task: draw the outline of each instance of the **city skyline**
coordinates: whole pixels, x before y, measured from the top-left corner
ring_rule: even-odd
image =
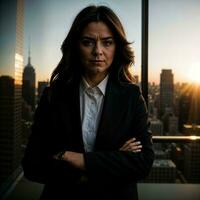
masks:
[[[149,78],[147,107],[148,105],[149,128],[152,132],[155,152],[155,160],[153,165],[152,172],[146,182],[153,183],[200,183],[200,164],[199,160],[200,150],[200,136],[200,42],[200,29],[196,22],[200,22],[200,0],[192,0],[190,6],[186,0],[149,0],[150,4],[149,43]],[[44,90],[49,83],[50,75],[61,58],[60,46],[66,35],[77,12],[92,1],[79,2],[78,0],[69,1],[41,0],[11,0],[6,3],[1,0],[0,13],[0,94],[0,120],[1,152],[0,198],[8,193],[23,176],[21,161],[32,131],[33,119],[38,117],[34,114],[36,108],[40,109],[39,103],[48,100],[48,114],[56,117],[56,121],[59,121],[58,115],[54,113],[55,101],[48,92],[46,100]],[[127,33],[128,41],[134,41],[132,46],[135,50],[136,61],[134,74],[140,76],[141,54],[141,0],[110,0],[103,4],[114,9],[121,19]],[[188,140],[163,141],[156,140],[156,136],[160,136],[160,138],[190,136]],[[116,114],[111,108],[110,116],[111,118]],[[184,7],[178,8],[178,3],[183,2]],[[138,117],[130,115],[131,121]],[[180,8],[188,13],[180,13]],[[27,189],[23,186],[23,194]],[[141,78],[136,84],[140,85]],[[40,101],[42,94],[44,99]],[[190,196],[194,196],[193,190]],[[123,112],[127,110],[124,106]],[[99,4],[99,0],[94,3]]]
[[[90,0],[84,1],[49,1],[45,0],[41,1],[35,0],[36,1],[25,0],[25,4],[24,47],[24,68],[28,62],[28,49],[30,45],[31,51],[32,63],[37,73],[36,82],[49,79],[53,70],[57,65],[62,55],[60,49],[62,43],[68,32],[75,15],[84,7],[91,4],[100,5],[106,5],[112,8],[120,18],[124,26],[127,35],[128,41],[133,42],[132,47],[134,48],[136,61],[133,70],[135,75],[141,75],[141,0],[127,0],[123,1],[117,0],[110,0],[103,2],[98,0],[94,1]],[[158,85],[160,78],[160,73],[162,69],[172,69],[175,76],[174,79],[175,82],[191,82],[193,81],[200,82],[198,75],[200,72],[200,28],[198,24],[200,23],[200,1],[196,0],[189,1],[185,0],[163,1],[165,0],[149,0],[149,82],[156,82]],[[1,75],[6,74],[6,67],[3,69]]]

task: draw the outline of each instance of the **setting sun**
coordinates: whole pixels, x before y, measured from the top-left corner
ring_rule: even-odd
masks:
[[[191,66],[188,70],[188,79],[193,82],[196,83],[200,84],[200,63],[196,63],[192,65]]]

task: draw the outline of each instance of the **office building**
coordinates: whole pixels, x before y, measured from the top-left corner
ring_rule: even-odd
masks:
[[[157,119],[152,119],[150,120],[151,124],[150,122],[150,128],[151,130],[153,135],[159,135],[157,136],[163,135],[163,124],[161,120]]]
[[[178,117],[174,115],[170,115],[172,116],[169,116],[169,135],[177,135],[178,133]]]
[[[199,183],[200,179],[200,157],[199,159],[200,153],[200,144],[195,142],[188,144],[184,145],[184,173],[183,171],[184,176],[189,183]]]
[[[22,80],[23,58],[23,32],[24,10],[24,0],[9,0],[7,1],[0,1],[0,28],[1,32],[0,43],[0,198],[5,188],[11,184],[20,171],[21,155],[22,157],[21,148],[21,117],[22,111],[21,107],[22,99]]]
[[[23,79],[22,92],[22,96],[24,100],[25,100],[27,104],[31,106],[33,112],[35,109],[35,83],[36,79],[35,70],[33,66],[31,64],[30,49],[29,51],[28,63],[25,67],[23,73]]]
[[[186,179],[189,183],[199,183],[200,179],[200,157],[199,159],[200,151],[200,143],[196,142],[192,142],[184,145],[184,171],[183,173]],[[185,135],[195,135],[200,136],[200,125],[190,124],[185,124],[184,127],[183,131]]]
[[[155,160],[154,161],[153,166],[151,171],[148,177],[144,182],[159,183],[175,183],[176,181],[176,166],[173,162],[172,160],[166,159],[157,159]]]
[[[166,108],[171,108],[173,110],[174,92],[174,85],[173,74],[171,69],[162,69],[162,71],[160,75],[160,116],[162,116],[165,112]]]
[[[179,131],[182,132],[184,128],[184,124],[187,124],[189,121],[190,103],[191,105],[191,97],[189,93],[184,93],[180,96],[179,105]]]

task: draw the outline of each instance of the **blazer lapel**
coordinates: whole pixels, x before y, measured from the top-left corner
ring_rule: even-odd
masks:
[[[80,103],[79,86],[79,82],[76,81],[76,82],[68,84],[65,92],[66,93],[64,102],[65,106],[67,106],[68,113],[64,113],[63,116],[63,117],[67,119],[68,118],[71,123],[69,124],[68,120],[66,123],[68,127],[69,126],[71,130],[69,135],[68,136],[72,145],[72,149],[77,151],[79,152],[83,152],[84,150],[84,148],[82,136],[82,130],[80,114]],[[67,118],[66,116],[67,114]]]
[[[120,124],[121,120],[125,113],[127,109],[127,105],[126,98],[124,98],[125,92],[123,89],[123,86],[113,82],[112,80],[109,80],[108,83],[106,90],[104,103],[101,117],[97,133],[96,141],[95,146],[95,150],[98,150],[100,147],[102,150],[102,147],[106,149],[110,147],[111,149],[110,144],[113,139],[113,145],[114,143],[114,139],[118,137],[116,134],[114,138],[113,135],[118,133],[117,129]]]

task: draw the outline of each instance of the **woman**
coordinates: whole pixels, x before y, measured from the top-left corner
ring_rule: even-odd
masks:
[[[30,180],[46,184],[41,199],[73,199],[84,198],[93,200],[98,199],[121,199],[126,200],[133,199],[137,199],[137,190],[136,183],[147,176],[153,163],[154,155],[152,148],[152,142],[147,119],[148,115],[144,100],[141,94],[139,87],[133,84],[133,78],[129,72],[129,68],[134,62],[134,55],[127,41],[123,27],[120,21],[116,15],[110,8],[103,6],[90,6],[85,8],[77,15],[67,36],[62,45],[62,50],[63,56],[60,62],[54,71],[51,78],[50,85],[44,92],[36,111],[31,135],[22,163],[25,176]]]

